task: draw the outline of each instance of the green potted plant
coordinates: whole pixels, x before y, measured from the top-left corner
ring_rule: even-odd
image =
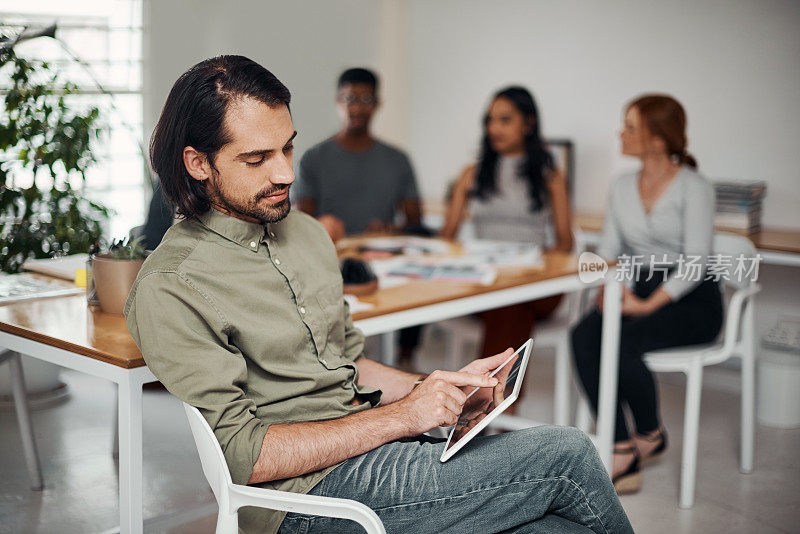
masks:
[[[77,179],[83,184],[87,170],[96,160],[92,152],[92,141],[100,136],[99,111],[97,107],[74,108],[67,103],[69,95],[76,91],[76,85],[61,81],[60,75],[44,62],[17,57],[12,49],[1,49],[0,54],[0,84],[3,88],[0,121],[0,270],[11,273],[19,271],[27,258],[46,258],[65,254],[86,253],[103,235],[103,223],[110,217],[110,211],[101,205],[91,201],[71,184]],[[41,189],[35,183],[47,175],[48,187]],[[30,186],[19,187],[20,183],[29,181],[32,175],[33,179]]]
[[[0,51],[0,158],[0,271],[16,273],[27,258],[46,258],[61,254],[86,253],[103,235],[103,223],[111,216],[108,209],[91,201],[81,192],[86,172],[95,161],[90,144],[100,135],[99,110],[96,106],[72,109],[69,95],[76,91],[76,85],[63,82],[59,74],[46,63],[17,57],[11,47],[3,47]],[[24,359],[23,365],[33,406],[42,406],[66,396],[68,390],[59,378],[60,367],[34,359]],[[0,368],[0,404],[10,396],[6,366]],[[40,184],[47,180],[47,187],[36,186],[37,179]]]
[[[122,314],[127,297],[147,255],[145,250],[140,243],[142,237],[131,241],[125,239],[112,242],[108,252],[92,256],[92,274],[94,285],[101,308],[104,312]]]

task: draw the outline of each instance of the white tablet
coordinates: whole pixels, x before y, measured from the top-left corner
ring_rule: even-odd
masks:
[[[518,399],[534,340],[529,339],[521,347],[493,372],[490,376],[494,376],[510,367],[507,378],[502,400],[493,398],[493,391],[489,388],[476,388],[468,394],[464,409],[456,425],[452,427],[440,461],[445,462],[463,447],[495,418]],[[479,398],[471,398],[480,390]]]

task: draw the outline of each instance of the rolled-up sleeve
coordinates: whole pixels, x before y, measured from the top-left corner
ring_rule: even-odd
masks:
[[[715,193],[712,185],[702,178],[698,178],[687,182],[687,186],[684,192],[684,207],[682,224],[683,236],[683,243],[682,252],[686,260],[698,261],[700,265],[705,266],[713,245],[715,201]],[[701,277],[687,277],[677,268],[662,286],[673,302],[690,292],[702,282],[705,271]]]
[[[245,359],[238,349],[229,342],[230,325],[209,298],[178,273],[168,272],[154,272],[141,278],[133,289],[134,293],[127,303],[126,318],[130,332],[140,349],[149,368],[171,393],[183,401],[198,408],[213,430],[225,456],[234,483],[247,484],[269,426],[255,416],[256,404],[244,394],[247,381],[247,367]]]

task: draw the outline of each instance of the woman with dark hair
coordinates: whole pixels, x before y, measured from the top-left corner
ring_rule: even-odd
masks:
[[[545,147],[540,136],[540,122],[536,104],[530,92],[522,87],[508,87],[495,94],[483,121],[484,128],[479,161],[465,169],[453,187],[442,236],[454,240],[469,206],[477,238],[526,243],[567,251],[572,249],[573,239],[570,224],[570,213],[566,181],[563,175],[554,165],[552,156]],[[561,295],[485,312],[480,315],[486,328],[481,354],[493,354],[510,346],[519,346],[529,337],[535,322],[551,314],[560,301]]]
[[[612,478],[619,493],[636,491],[641,487],[640,463],[658,457],[666,448],[666,434],[660,423],[655,382],[642,357],[648,351],[671,347],[707,343],[716,338],[722,323],[722,302],[717,282],[704,279],[704,264],[712,248],[715,200],[713,188],[697,171],[697,162],[687,151],[686,116],[681,104],[668,95],[645,95],[632,101],[626,108],[623,130],[620,134],[622,154],[638,158],[641,162],[640,171],[622,176],[612,185],[598,255],[615,260],[622,254],[642,260],[642,270],[633,272],[632,288],[623,287],[619,369],[619,401],[617,409]],[[602,315],[600,295],[596,307],[572,331],[572,345],[578,374],[593,411],[597,410]],[[631,437],[624,414],[626,408],[632,413],[636,432]],[[688,268],[691,261],[700,268]]]

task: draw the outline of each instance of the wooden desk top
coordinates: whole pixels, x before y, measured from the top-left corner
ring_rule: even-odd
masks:
[[[759,250],[774,252],[782,252],[787,253],[800,254],[800,230],[765,228],[759,232],[749,235],[740,230],[722,228],[718,228],[718,230],[739,234],[749,238]],[[576,225],[585,231],[592,232],[601,232],[604,218],[604,214],[580,213],[575,213],[573,218]]]
[[[97,307],[88,307],[84,294],[75,296],[47,298],[17,302],[0,306],[0,331],[6,332],[125,368],[141,367],[145,365],[144,359],[129,333],[123,315],[102,313]]]
[[[577,271],[577,257],[567,253],[551,251],[544,254],[545,267],[541,269],[504,268],[500,270],[497,280],[492,285],[470,284],[430,281],[416,281],[400,286],[380,290],[370,296],[358,297],[361,301],[375,306],[373,309],[354,314],[352,319],[360,320],[419,307],[477,295],[527,284],[543,281],[573,274]]]
[[[99,308],[87,306],[84,295],[32,300],[0,305],[0,330],[128,369],[145,366],[144,360],[128,331],[123,315],[102,313]],[[576,272],[577,259],[568,254],[552,252],[545,254],[545,270],[531,270],[509,269],[503,270],[494,284],[489,286],[420,281],[379,291],[361,300],[374,305],[374,309],[354,315],[357,320],[508,288],[567,275]]]

